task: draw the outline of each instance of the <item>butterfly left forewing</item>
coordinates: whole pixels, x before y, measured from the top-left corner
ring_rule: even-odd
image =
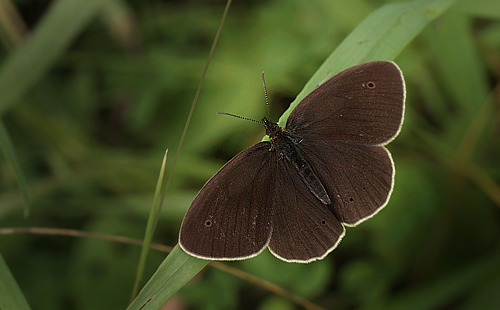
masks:
[[[394,166],[390,154],[383,146],[392,140],[399,132],[403,121],[405,94],[405,85],[401,71],[395,63],[387,61],[373,61],[351,67],[335,75],[304,98],[292,112],[287,121],[286,129],[295,140],[299,148],[312,166],[321,182],[327,190],[333,204],[329,206],[342,223],[349,225],[355,225],[372,216],[386,205],[392,191],[394,176]]]
[[[405,95],[405,86],[403,76],[400,69],[395,63],[387,61],[373,61],[351,67],[339,73],[328,80],[314,90],[302,100],[292,112],[287,121],[286,129],[301,138],[317,139],[351,143],[372,144],[385,144],[389,142],[399,133],[403,119]]]
[[[184,218],[179,235],[179,244],[185,251],[194,256],[205,259],[224,260],[233,260],[249,258],[258,254],[265,248],[270,237],[275,187],[276,163],[276,156],[270,151],[270,142],[261,142],[244,150],[233,158],[212,177],[203,187],[193,201]]]

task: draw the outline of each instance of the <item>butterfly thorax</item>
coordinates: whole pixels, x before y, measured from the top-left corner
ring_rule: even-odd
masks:
[[[327,193],[325,188],[312,168],[310,163],[300,150],[299,145],[302,140],[295,137],[286,130],[281,128],[278,124],[271,122],[267,118],[263,118],[262,121],[266,129],[266,134],[270,137],[271,149],[277,153],[278,160],[285,160],[294,167],[300,178],[314,195],[324,204],[327,205],[331,205],[331,200]]]

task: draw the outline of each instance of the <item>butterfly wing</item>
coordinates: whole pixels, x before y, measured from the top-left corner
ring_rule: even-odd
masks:
[[[389,152],[382,146],[376,146],[342,143],[327,141],[310,140],[304,139],[300,144],[300,149],[314,167],[315,172],[325,187],[332,202],[330,208],[340,221],[350,226],[354,226],[374,215],[387,204],[393,188],[394,166]]]
[[[234,260],[252,257],[261,252],[267,244],[271,233],[272,218],[276,178],[276,156],[274,152],[270,152],[270,142],[261,142],[250,147],[241,152],[222,167],[203,187],[193,201],[183,220],[180,231],[179,244],[186,252],[194,256],[205,259]]]
[[[301,101],[291,114],[287,122],[286,130],[293,136],[297,137],[297,147],[309,162],[332,200],[332,205],[326,207],[313,195],[287,160],[278,160],[268,142],[259,143],[238,154],[207,182],[193,202],[182,223],[179,241],[185,251],[200,258],[225,260],[250,258],[261,252],[268,243],[272,253],[286,261],[307,262],[322,258],[335,248],[345,232],[341,223],[355,225],[374,214],[386,204],[393,187],[394,168],[389,152],[382,145],[387,143],[399,133],[403,117],[405,92],[403,77],[398,67],[393,62],[370,62],[347,69],[324,83]]]
[[[279,160],[277,165],[276,190],[276,200],[271,239],[269,243],[269,249],[276,257],[289,262],[308,262],[323,258],[337,246],[344,234],[344,228],[331,211],[316,198],[311,193],[289,162],[285,160]]]
[[[288,119],[286,128],[292,135],[299,138],[297,146],[308,160],[327,191],[333,203],[329,206],[340,222],[353,226],[372,216],[386,205],[393,188],[394,166],[390,154],[382,145],[387,144],[398,134],[403,120],[405,93],[404,79],[398,66],[392,62],[376,61],[362,64],[347,69],[333,77],[313,91],[299,103]]]
[[[313,91],[300,102],[288,118],[286,129],[296,136],[303,138],[367,144],[385,144],[391,141],[399,132],[403,120],[405,93],[405,86],[403,77],[399,68],[395,63],[386,61],[373,61],[349,68],[332,77]]]

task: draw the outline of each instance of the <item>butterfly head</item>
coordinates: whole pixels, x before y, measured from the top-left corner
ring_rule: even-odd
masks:
[[[266,133],[270,138],[271,140],[279,135],[282,131],[281,127],[276,123],[274,123],[266,118],[265,116],[262,120],[262,124],[264,125],[266,129]]]

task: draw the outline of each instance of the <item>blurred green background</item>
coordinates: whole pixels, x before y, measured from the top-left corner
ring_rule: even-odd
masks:
[[[170,148],[168,163],[170,167],[226,2],[202,0],[180,1],[62,0],[56,1],[18,0],[0,2],[0,37],[2,41],[0,71],[0,108],[2,124],[0,167],[0,251],[32,309],[126,309],[141,249],[136,246],[104,240],[57,235],[9,234],[4,228],[19,227],[65,228],[142,239],[165,149]],[[500,85],[500,1],[460,0],[434,21],[395,59],[406,77],[407,103],[404,126],[398,138],[389,145],[396,165],[396,183],[391,202],[378,215],[356,228],[349,228],[339,247],[323,260],[306,265],[282,263],[266,251],[257,257],[230,265],[276,284],[326,309],[500,309]],[[266,114],[260,72],[265,71],[273,118],[277,119],[324,60],[365,17],[388,2],[380,0],[257,0],[233,2],[211,63],[172,178],[154,241],[172,246],[176,244],[180,222],[195,194],[217,169],[238,152],[263,138],[264,128],[253,123],[216,115],[219,110],[258,119]],[[292,300],[209,266],[171,299],[165,309],[297,309]],[[8,155],[15,157],[26,179],[31,204],[29,217],[25,217],[25,202]],[[165,257],[164,253],[150,252],[144,283]],[[55,9],[68,10],[62,19],[50,20]],[[28,35],[42,29],[45,40]]]

